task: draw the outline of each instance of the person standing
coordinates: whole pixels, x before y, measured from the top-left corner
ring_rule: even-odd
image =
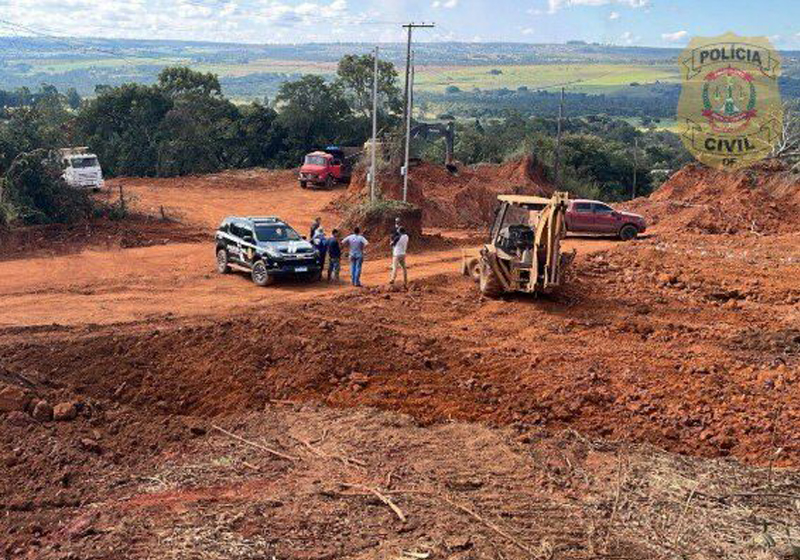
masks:
[[[316,230],[320,227],[321,223],[321,219],[320,217],[316,217],[312,223],[310,229],[310,234],[308,239],[313,240]]]
[[[314,236],[312,239],[312,245],[317,249],[318,255],[318,259],[321,270],[324,270],[325,260],[328,246],[327,245],[327,239],[324,230],[320,225],[315,231]]]
[[[392,262],[390,280],[390,285],[393,285],[396,279],[398,268],[402,268],[403,274],[403,283],[406,288],[408,284],[408,279],[406,261],[406,256],[409,238],[403,227],[399,227],[398,231],[399,237],[393,245],[392,254]]]
[[[333,280],[338,283],[340,274],[341,248],[338,237],[339,233],[338,229],[333,229],[331,235],[331,236],[327,241],[327,252],[329,262],[327,276],[327,280],[329,283]]]
[[[394,247],[396,243],[400,236],[399,230],[401,229],[401,224],[400,219],[398,216],[395,220],[394,227],[390,238],[391,242],[391,246]]]
[[[352,234],[343,239],[342,243],[348,245],[349,251],[350,266],[351,282],[353,286],[361,287],[362,285],[360,280],[363,263],[363,250],[369,243],[367,239],[361,235],[360,228],[355,226]]]

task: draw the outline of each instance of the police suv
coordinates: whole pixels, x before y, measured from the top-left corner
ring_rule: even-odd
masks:
[[[233,268],[250,272],[253,282],[260,286],[270,285],[277,277],[298,277],[316,281],[321,277],[321,270],[316,249],[287,224],[276,217],[226,217],[215,234],[217,268],[218,273],[226,274]]]

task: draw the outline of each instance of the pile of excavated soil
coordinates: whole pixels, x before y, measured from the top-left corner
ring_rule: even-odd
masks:
[[[486,164],[474,166],[458,166],[456,172],[452,173],[443,166],[424,162],[412,168],[409,176],[408,201],[423,210],[423,226],[448,228],[483,227],[492,220],[497,194],[508,193],[539,195],[550,195],[552,187],[545,177],[542,167],[531,156],[500,165]],[[355,174],[348,190],[336,203],[341,207],[367,200],[369,189],[364,170]],[[403,181],[398,172],[382,174],[379,178],[379,187],[384,198],[398,200],[402,199]]]
[[[784,170],[780,165],[764,163],[754,167],[733,172],[716,170],[697,164],[688,165],[676,173],[649,197],[633,201],[625,206],[630,209],[645,214],[651,224],[670,230],[717,234],[731,234],[749,232],[764,234],[792,232],[800,230],[800,177]]]

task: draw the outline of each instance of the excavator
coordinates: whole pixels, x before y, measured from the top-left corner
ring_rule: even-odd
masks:
[[[565,216],[568,205],[568,192],[555,192],[551,198],[519,195],[498,195],[499,206],[491,229],[489,241],[478,251],[465,251],[462,266],[462,273],[471,277],[479,284],[481,293],[487,297],[496,298],[508,293],[546,293],[561,284],[564,269],[574,260],[575,252],[561,254],[560,244],[566,233]]]

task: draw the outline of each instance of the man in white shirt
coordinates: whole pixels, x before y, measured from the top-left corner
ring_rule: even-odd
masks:
[[[363,262],[363,253],[364,249],[369,243],[367,239],[361,235],[360,228],[355,226],[353,233],[342,240],[342,245],[347,245],[349,250],[351,280],[352,286],[362,287],[360,279]]]
[[[399,227],[398,230],[399,237],[393,245],[393,252],[391,273],[390,280],[390,285],[393,285],[396,279],[397,272],[398,268],[402,268],[404,287],[407,287],[408,279],[406,261],[406,256],[409,239],[409,237],[403,227]]]

